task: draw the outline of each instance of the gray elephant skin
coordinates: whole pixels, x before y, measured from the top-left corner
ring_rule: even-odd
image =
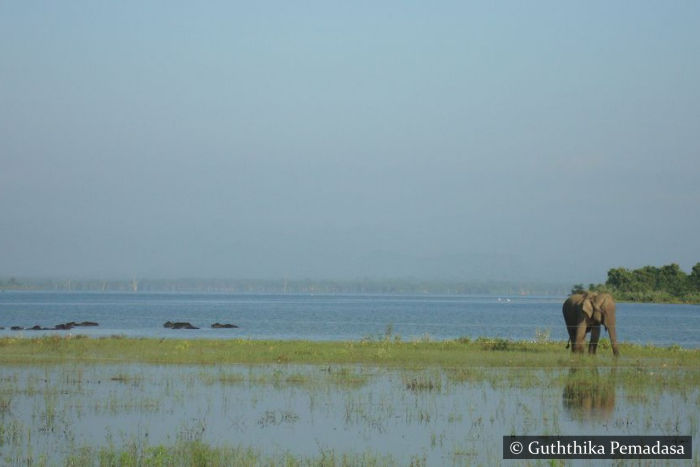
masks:
[[[595,354],[600,336],[601,324],[607,329],[610,339],[614,356],[619,355],[616,331],[616,308],[614,298],[608,293],[585,292],[573,294],[564,302],[562,309],[573,353],[583,353],[586,334],[590,332],[591,336],[588,348],[589,354]]]

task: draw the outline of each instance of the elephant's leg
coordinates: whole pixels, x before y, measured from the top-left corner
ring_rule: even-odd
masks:
[[[600,335],[601,328],[600,324],[594,324],[591,328],[591,337],[589,345],[589,354],[595,354],[596,352],[599,339]]]
[[[575,339],[573,343],[573,352],[583,353],[584,346],[587,327],[584,319],[583,321],[579,323],[576,329]]]
[[[573,324],[571,324],[567,322],[567,332],[569,336],[569,344],[567,344],[567,349],[571,344],[572,351],[573,351],[575,347],[576,337],[576,333],[577,325]]]

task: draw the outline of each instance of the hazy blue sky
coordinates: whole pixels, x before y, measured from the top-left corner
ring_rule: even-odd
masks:
[[[604,281],[609,267],[677,263],[687,271],[700,259],[700,11],[699,1],[550,1],[516,2],[308,1],[218,2],[150,1],[0,1],[0,276],[300,278],[404,277],[466,279],[523,279],[579,282]]]

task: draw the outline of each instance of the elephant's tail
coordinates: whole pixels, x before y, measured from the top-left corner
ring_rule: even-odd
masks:
[[[566,349],[569,349],[571,342],[571,338],[569,338],[569,340],[567,342]]]

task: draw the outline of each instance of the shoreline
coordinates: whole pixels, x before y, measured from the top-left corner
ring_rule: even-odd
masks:
[[[272,364],[304,364],[319,365],[340,364],[414,368],[499,367],[558,368],[583,366],[614,367],[634,365],[641,367],[684,368],[700,368],[700,349],[689,349],[674,345],[666,347],[620,343],[620,358],[613,357],[607,340],[602,340],[595,356],[572,354],[564,341],[519,341],[496,338],[461,339],[441,341],[420,340],[416,341],[404,341],[391,336],[381,339],[354,341],[267,340],[235,339],[136,338],[117,336],[93,338],[81,335],[65,336],[54,335],[39,337],[0,337],[0,365],[77,363],[90,364],[113,363],[135,363],[169,365],[193,364],[202,365],[231,364],[265,365]]]

